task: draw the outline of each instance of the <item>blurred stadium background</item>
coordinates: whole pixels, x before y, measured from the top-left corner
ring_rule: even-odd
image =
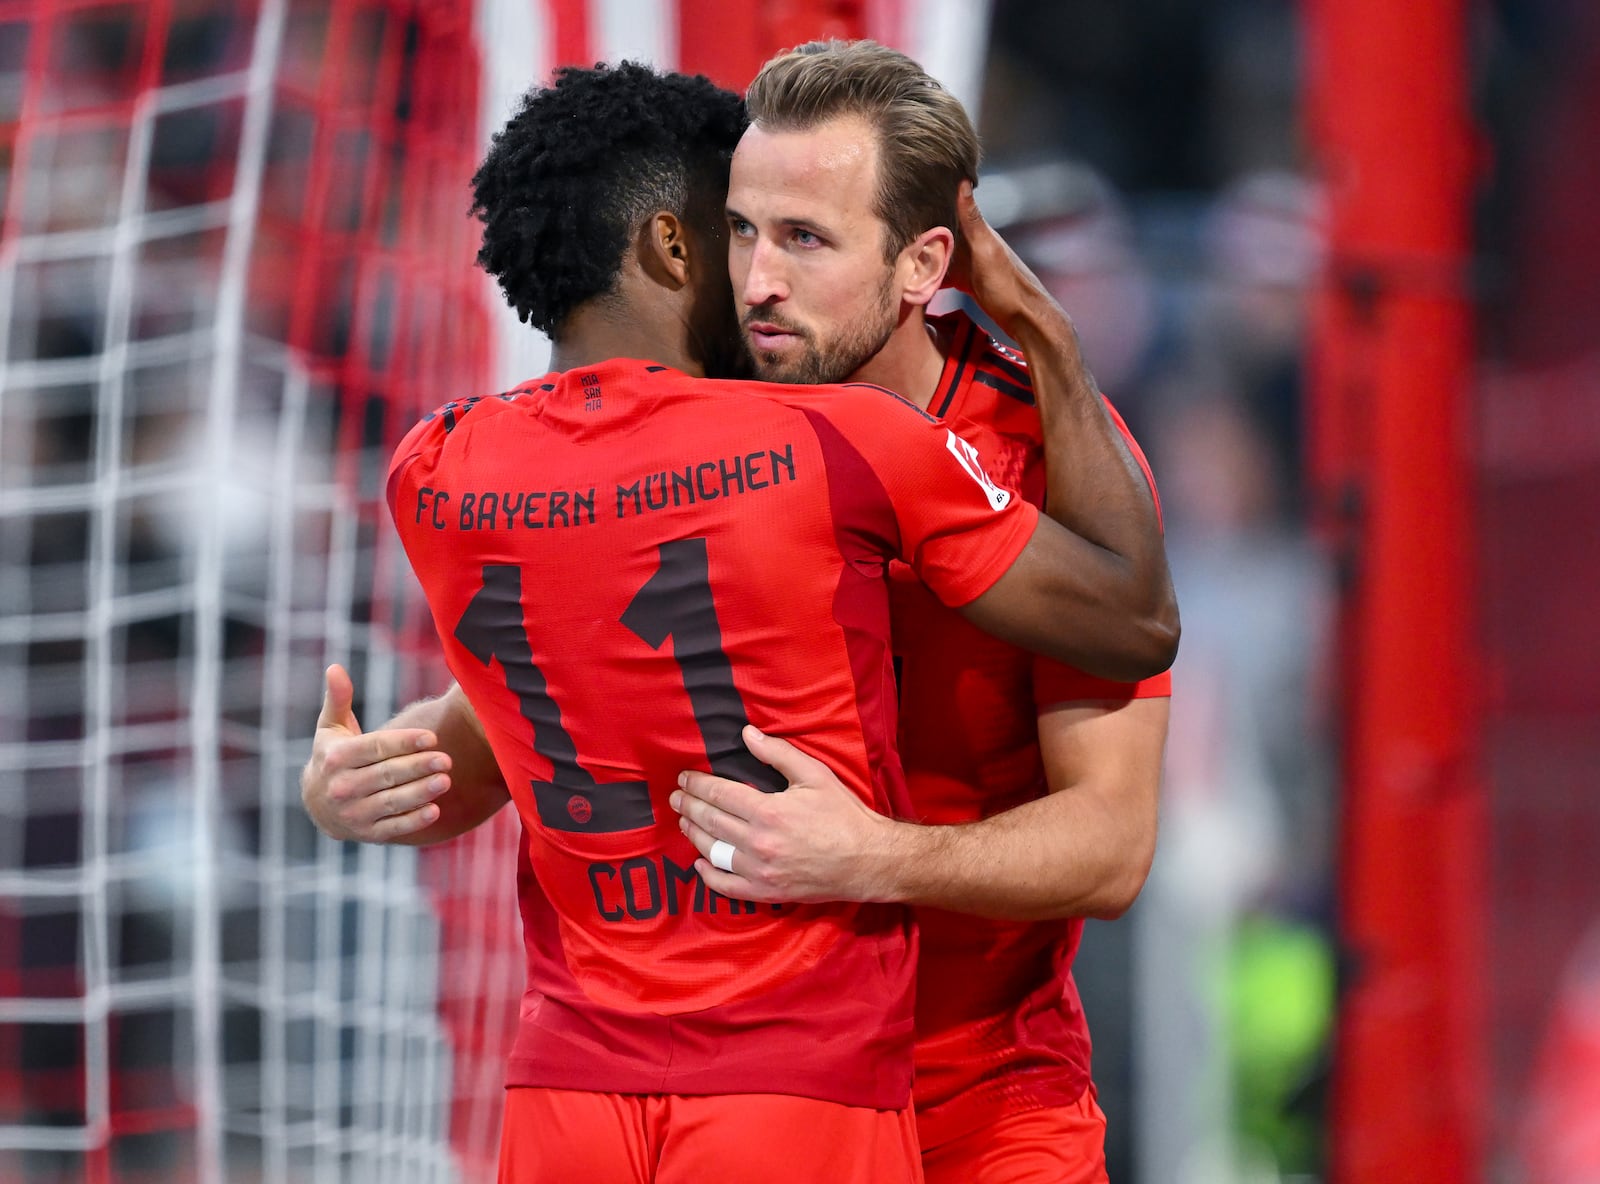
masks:
[[[875,36],[915,55],[976,111],[988,153],[980,200],[1078,320],[1094,372],[1145,442],[1162,485],[1184,617],[1160,850],[1151,882],[1128,919],[1091,926],[1079,961],[1116,1181],[1556,1184],[1600,1178],[1600,739],[1594,588],[1600,568],[1600,219],[1600,7],[1583,0],[516,0],[0,0],[0,1178],[9,1181],[475,1181],[492,1178],[501,1059],[521,979],[508,820],[433,852],[346,847],[320,839],[300,812],[297,787],[327,661],[350,664],[368,723],[441,684],[428,630],[384,521],[379,480],[389,447],[423,409],[542,370],[545,344],[507,315],[473,269],[466,178],[515,95],[558,63],[640,56],[741,87],[770,52],[815,36]]]

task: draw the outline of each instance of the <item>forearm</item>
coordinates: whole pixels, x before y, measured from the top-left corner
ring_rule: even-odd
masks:
[[[899,826],[893,835],[899,846],[887,868],[893,899],[1020,921],[1076,915],[1112,919],[1127,909],[1142,888],[1155,852],[1161,771],[1170,707],[1167,697],[1144,697],[1122,702],[1089,701],[1059,704],[1039,715],[1040,757],[1049,794],[972,824],[946,827]]]
[[[1055,658],[1100,677],[1130,682],[1152,677],[1173,664],[1179,639],[1178,612],[1152,489],[1083,364],[1071,320],[1018,262],[1012,274],[1017,283],[1001,298],[991,299],[992,316],[1029,351],[1031,372],[1045,446],[1046,512],[1027,549],[987,593],[961,610],[976,625],[1020,646]]]
[[[1027,291],[1006,318],[1006,329],[1027,353],[1044,440],[1047,514],[1103,551],[1119,577],[1106,595],[1125,611],[1132,608],[1141,627],[1151,631],[1157,644],[1169,632],[1175,648],[1178,616],[1155,499],[1147,479],[1114,421],[1083,359],[1075,327],[1060,306],[1043,290]]]
[[[1077,916],[1113,918],[1127,909],[1142,887],[1154,856],[1160,777],[1169,706],[1165,696],[1118,702],[1098,700],[1056,705],[1040,716],[1040,749],[1048,796],[965,825],[922,825],[894,820],[870,809],[825,765],[782,740],[745,728],[749,751],[788,779],[784,793],[763,793],[748,785],[699,771],[684,771],[671,801],[684,832],[703,858],[695,866],[708,887],[732,899],[759,901],[874,901],[928,906],[1003,919],[1030,920]],[[707,862],[716,842],[732,846],[732,868]]]
[[[509,794],[482,727],[459,687],[453,684],[445,694],[413,703],[397,714],[385,727],[427,729],[436,735],[436,747],[450,757],[450,789],[434,801],[440,816],[428,827],[391,841],[407,845],[427,845],[451,839],[481,824],[508,802]]]
[[[1150,485],[1111,416],[1084,359],[1075,326],[1054,299],[1042,291],[1030,293],[1007,318],[1007,330],[1027,354],[1045,442],[1047,507],[1057,521],[1148,574],[1164,570],[1165,560],[1160,523]],[[1156,576],[1147,574],[1148,583],[1157,584]]]
[[[1169,668],[1176,654],[1180,625],[1154,495],[1085,366],[1072,322],[1040,281],[984,220],[964,182],[957,199],[971,292],[982,307],[1026,352],[1043,433],[1048,521],[1043,521],[1026,551],[985,595],[962,609],[978,626],[1034,651],[1048,654],[1101,677],[1134,682]]]
[[[976,823],[951,826],[928,826],[896,821],[883,837],[882,845],[863,860],[863,893],[874,898],[1000,919],[1024,921],[1071,917],[1115,918],[1127,909],[1145,882],[1154,845],[1088,795],[1057,793]]]

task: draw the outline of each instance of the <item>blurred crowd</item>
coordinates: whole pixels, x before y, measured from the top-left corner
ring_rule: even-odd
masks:
[[[1157,860],[1139,903],[1123,922],[1090,923],[1076,970],[1094,1036],[1096,1084],[1112,1121],[1108,1141],[1112,1178],[1192,1184],[1321,1178],[1321,1096],[1333,1008],[1333,788],[1328,680],[1332,594],[1328,564],[1304,525],[1302,366],[1311,293],[1325,253],[1324,204],[1298,138],[1298,37],[1292,5],[1268,2],[1042,5],[999,2],[980,118],[989,171],[978,197],[1075,319],[1092,372],[1146,447],[1162,495],[1169,550],[1183,614]]]
[[[1334,938],[1339,777],[1332,624],[1339,576],[1323,541],[1309,531],[1302,366],[1309,295],[1326,253],[1327,203],[1303,138],[1299,7],[1277,0],[1034,3],[999,0],[981,122],[994,180],[979,197],[1016,215],[1013,239],[1073,313],[1097,377],[1145,443],[1161,486],[1186,633],[1178,662],[1159,853],[1150,882],[1127,923],[1091,925],[1077,967],[1096,1038],[1096,1078],[1110,1114],[1113,1178],[1194,1182],[1320,1178],[1326,1163],[1325,1098],[1339,956]],[[1600,10],[1586,0],[1484,0],[1466,7],[1478,170],[1474,254],[1462,292],[1474,304],[1478,379],[1470,399],[1482,724],[1478,761],[1490,824],[1481,907],[1486,944],[1484,1068],[1510,1106],[1485,1101],[1486,1170],[1508,1180],[1584,1181],[1600,1170],[1594,899],[1586,861],[1600,835],[1591,782],[1600,753],[1589,723],[1600,709],[1600,654],[1587,591],[1600,576],[1590,525],[1600,504],[1600,233],[1588,207],[1600,180],[1600,70]]]

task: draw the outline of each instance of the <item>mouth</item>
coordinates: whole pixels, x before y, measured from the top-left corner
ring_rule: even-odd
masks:
[[[744,326],[751,345],[757,350],[766,351],[781,350],[793,342],[800,340],[802,335],[798,331],[772,322],[762,321],[750,321]]]

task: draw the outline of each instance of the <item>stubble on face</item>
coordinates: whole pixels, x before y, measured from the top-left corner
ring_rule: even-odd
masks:
[[[831,337],[820,339],[814,330],[793,322],[771,305],[748,309],[743,318],[745,337],[758,376],[762,381],[796,384],[828,384],[846,381],[882,349],[898,324],[899,299],[893,285],[893,271],[886,268],[875,299],[864,315],[848,324]],[[796,335],[804,345],[799,351],[784,352],[764,351],[750,343],[749,326],[760,321]]]

